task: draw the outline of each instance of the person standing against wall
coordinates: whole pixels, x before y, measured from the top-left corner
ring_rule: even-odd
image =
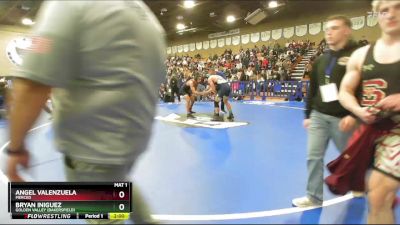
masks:
[[[171,95],[173,99],[173,102],[175,102],[175,93],[177,96],[179,104],[181,100],[180,99],[180,93],[178,83],[178,77],[174,74],[171,75],[170,83],[171,91]]]

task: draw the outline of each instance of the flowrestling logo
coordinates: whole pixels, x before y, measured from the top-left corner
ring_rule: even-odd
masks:
[[[166,116],[159,116],[155,117],[155,119],[170,123],[171,124],[178,126],[185,127],[198,127],[216,129],[223,129],[241,126],[248,125],[249,123],[247,122],[243,122],[229,121],[221,115],[218,121],[213,121],[213,117],[211,115],[203,114],[199,114],[194,116],[194,118],[187,118],[186,115],[180,115],[173,113]]]
[[[274,102],[260,101],[243,101],[243,104],[259,105],[272,105],[276,104]]]

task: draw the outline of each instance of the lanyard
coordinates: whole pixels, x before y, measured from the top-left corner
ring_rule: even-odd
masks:
[[[331,75],[333,71],[333,69],[337,61],[337,57],[336,56],[332,56],[332,53],[328,53],[330,54],[330,61],[328,66],[325,70],[325,84],[329,84],[330,82]]]

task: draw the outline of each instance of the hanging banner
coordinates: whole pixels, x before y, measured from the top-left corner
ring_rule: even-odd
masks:
[[[223,38],[219,39],[218,40],[218,47],[220,47],[220,48],[224,46],[225,44],[225,39]]]
[[[264,41],[268,41],[269,40],[271,35],[271,31],[263,31],[265,32],[261,32],[261,40]]]
[[[240,43],[240,36],[239,35],[237,36],[233,36],[232,39],[232,44],[235,45],[239,45]]]
[[[303,36],[307,34],[307,25],[298,25],[300,26],[296,26],[296,36],[300,36],[299,37]]]
[[[358,30],[364,27],[365,23],[365,16],[361,16],[359,17],[355,17],[351,18],[352,25],[352,29],[354,30]]]
[[[372,27],[377,25],[378,21],[378,17],[376,13],[372,13],[368,15],[367,18],[367,26]]]
[[[258,32],[256,33],[252,33],[251,36],[251,42],[255,43],[259,41],[260,39],[260,33]]]
[[[184,52],[183,51],[183,45],[179,45],[178,48],[178,53]]]
[[[196,48],[197,50],[201,50],[202,48],[202,42],[196,42]]]
[[[188,52],[189,50],[189,44],[185,44],[184,47],[184,52]]]
[[[278,29],[272,30],[272,39],[277,40],[281,38],[282,36],[282,28]]]
[[[207,50],[209,47],[209,41],[203,41],[203,49]]]
[[[323,24],[322,28],[324,32],[326,31],[327,23],[328,22],[323,22]]]
[[[294,34],[294,27],[286,27],[288,28],[284,28],[283,33],[284,38],[291,38]]]
[[[174,55],[177,51],[177,46],[172,46],[172,52]]]
[[[231,37],[227,37],[226,39],[225,37],[225,44],[227,45],[231,45],[232,39]]]
[[[250,39],[250,35],[248,34],[243,34],[245,35],[241,35],[241,42],[242,44],[246,44],[249,43]]]
[[[189,48],[190,51],[195,51],[196,47],[195,49],[195,43],[190,43]]]
[[[315,23],[309,24],[308,30],[309,28],[309,34],[314,35],[315,35],[321,32],[321,23],[319,22],[320,23]]]
[[[215,33],[209,34],[208,37],[210,39],[222,37],[227,36],[238,34],[240,33],[240,29],[238,27],[237,29],[233,29],[228,31],[226,31]]]
[[[210,48],[216,48],[217,46],[217,40],[213,39],[215,40],[210,40]]]
[[[171,54],[172,50],[171,47],[168,47],[166,52],[168,53],[166,54]]]

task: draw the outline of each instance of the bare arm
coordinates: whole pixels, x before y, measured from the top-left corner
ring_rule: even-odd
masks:
[[[9,155],[7,162],[7,175],[11,181],[22,181],[17,172],[17,165],[20,164],[26,167],[28,165],[29,155],[25,150],[24,143],[25,138],[29,130],[38,117],[48,98],[51,89],[50,87],[39,83],[24,79],[15,79],[13,90],[14,97],[12,102],[10,120],[10,138],[11,140],[9,146],[10,151],[23,151],[22,153]]]
[[[380,109],[385,111],[396,112],[400,112],[400,93],[396,94],[393,94],[388,96],[384,98],[376,104],[376,107]]]
[[[341,83],[340,87],[339,96],[339,100],[342,106],[354,114],[367,123],[371,123],[375,121],[376,117],[372,113],[368,112],[366,107],[361,107],[356,98],[355,93],[360,84],[361,80],[361,70],[362,64],[368,50],[369,45],[355,51],[351,56],[347,65],[346,73]]]
[[[211,92],[215,94],[216,92],[216,88],[214,83],[212,79],[208,79],[209,87]]]
[[[361,54],[360,50],[356,50],[351,56],[347,64],[346,73],[343,78],[340,86],[339,95],[339,100],[343,107],[354,113],[360,108],[361,108],[355,96],[355,92],[360,84],[361,78],[361,67],[359,58]]]
[[[192,93],[195,95],[202,95],[203,93],[202,92],[198,92],[194,86],[193,81],[190,81],[190,85],[189,83]]]
[[[206,89],[204,91],[204,95],[208,95],[212,92],[212,88],[211,90],[210,85],[208,85]]]
[[[11,142],[10,143],[10,149],[22,147],[24,139],[28,131],[31,127],[39,115],[48,98],[51,89],[49,86],[45,85],[32,81],[24,79],[16,79],[14,82],[13,92],[14,96],[11,113],[10,120],[11,120],[10,133]]]

